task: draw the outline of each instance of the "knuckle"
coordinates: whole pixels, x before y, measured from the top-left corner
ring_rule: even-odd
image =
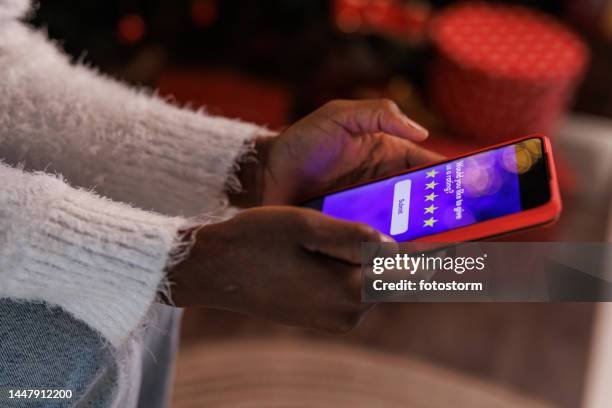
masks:
[[[361,251],[362,241],[359,239],[351,238],[345,243],[344,247],[350,260],[355,263],[359,262],[361,258]]]
[[[323,108],[330,111],[337,111],[341,110],[346,107],[349,102],[350,101],[339,99],[335,99],[328,102],[323,105]]]
[[[387,98],[383,98],[378,101],[381,109],[383,110],[390,111],[397,111],[398,107],[396,103],[392,100]]]
[[[338,100],[332,100],[325,103],[322,108],[326,110],[332,110],[338,106],[339,102]]]
[[[267,222],[273,222],[276,224],[285,224],[290,226],[298,224],[301,217],[300,212],[286,211],[283,209],[274,209],[272,213],[271,211],[266,219]]]
[[[308,212],[300,212],[297,216],[296,222],[297,222],[303,232],[309,234],[316,233],[319,229],[321,225],[320,218]]]
[[[359,307],[361,306],[361,289],[362,284],[361,279],[361,270],[357,269],[354,273],[349,276],[345,284],[345,291],[347,298],[348,303],[354,306]]]
[[[380,235],[378,231],[368,225],[364,224],[358,224],[354,236],[357,239],[359,243],[364,242],[378,242],[380,239]]]

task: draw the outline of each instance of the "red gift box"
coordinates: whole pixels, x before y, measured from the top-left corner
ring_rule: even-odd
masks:
[[[587,47],[575,34],[551,17],[520,7],[496,4],[470,3],[447,8],[434,18],[431,27],[432,39],[438,50],[438,56],[433,66],[430,84],[430,95],[434,105],[454,132],[487,143],[492,143],[527,134],[538,133],[550,134],[558,119],[566,109],[576,86],[585,68],[588,57]]]

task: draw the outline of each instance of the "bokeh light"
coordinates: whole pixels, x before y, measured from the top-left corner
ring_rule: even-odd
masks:
[[[140,15],[134,14],[129,14],[122,17],[119,22],[117,28],[117,34],[120,40],[125,43],[130,44],[134,44],[140,41],[144,36],[146,31],[146,27],[145,23],[143,19]]]

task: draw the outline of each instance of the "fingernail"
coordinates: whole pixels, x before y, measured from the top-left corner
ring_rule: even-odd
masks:
[[[381,233],[382,234],[379,234],[381,243],[382,242],[397,242],[394,239],[386,235]]]
[[[418,131],[421,135],[423,140],[427,138],[429,134],[428,130],[416,122],[412,120],[406,116],[404,116],[404,121],[411,127]]]

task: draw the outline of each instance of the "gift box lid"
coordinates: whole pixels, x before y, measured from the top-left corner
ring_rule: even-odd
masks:
[[[467,3],[447,8],[432,20],[431,36],[442,55],[459,65],[462,69],[473,70],[486,75],[525,81],[536,80],[565,81],[570,80],[581,74],[588,59],[588,50],[584,42],[569,29],[553,18],[523,7],[482,3]]]

